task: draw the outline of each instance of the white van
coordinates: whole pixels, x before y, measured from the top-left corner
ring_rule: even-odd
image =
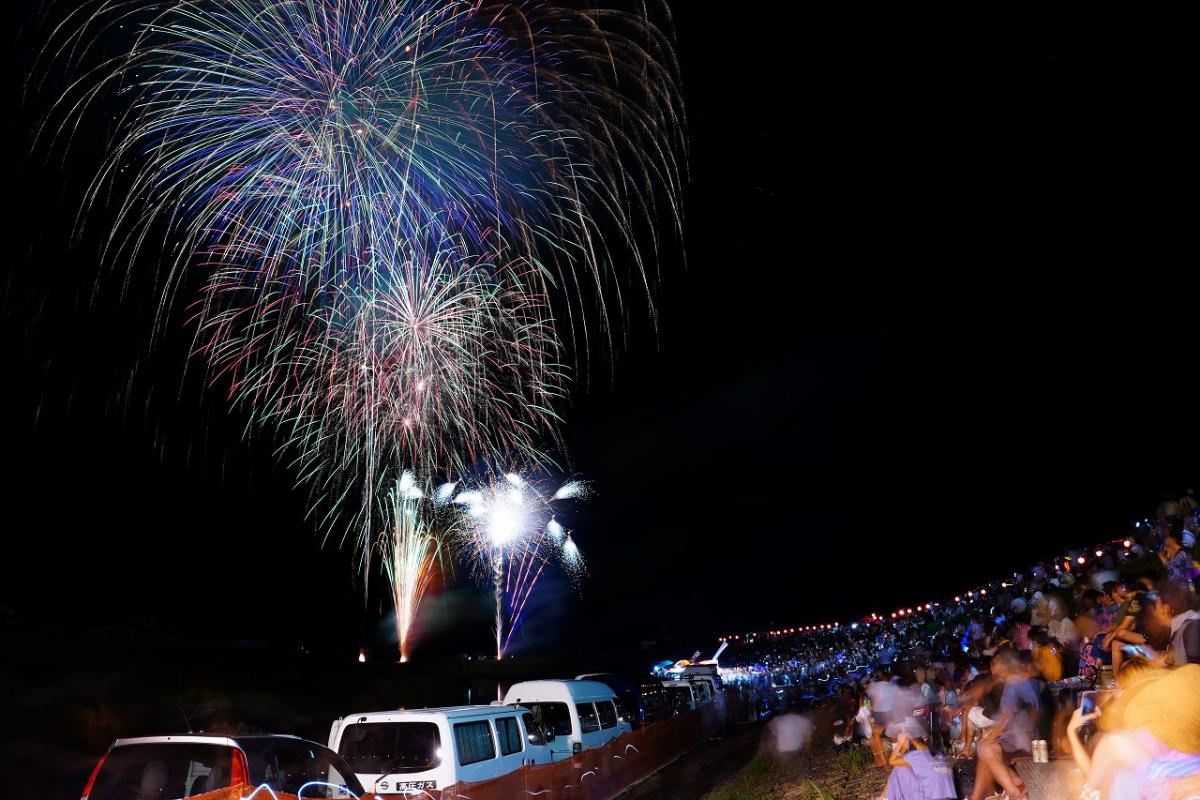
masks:
[[[529,709],[506,705],[495,705],[373,712],[348,715],[332,723],[328,747],[341,755],[367,790],[374,793],[411,795],[422,790],[440,790],[458,782],[473,782],[501,776],[526,765],[548,763],[552,760],[548,744],[553,735],[546,734]]]
[[[677,714],[696,709],[699,704],[696,685],[688,681],[676,680],[672,681],[664,681],[663,683],[671,700],[672,709]]]
[[[505,695],[503,702],[532,710],[536,721],[553,731],[556,738],[549,744],[553,759],[559,760],[586,749],[597,748],[624,733],[633,731],[631,724],[621,719],[615,703],[615,692],[605,684],[586,680],[543,680],[519,683],[512,686]]]

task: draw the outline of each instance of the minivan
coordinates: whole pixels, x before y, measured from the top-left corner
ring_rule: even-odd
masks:
[[[553,731],[556,738],[549,744],[553,760],[559,760],[587,749],[597,748],[626,732],[632,732],[631,723],[622,720],[615,703],[616,696],[612,689],[600,682],[584,680],[541,680],[514,684],[505,695],[504,702],[530,709],[534,714],[534,719]]]
[[[530,709],[507,705],[474,706],[370,712],[349,715],[333,722],[327,744],[347,762],[359,781],[376,794],[408,794],[422,790],[440,790],[459,782],[472,782],[498,777],[526,765],[551,763],[550,743],[555,734],[546,732]]]
[[[681,714],[697,708],[699,704],[696,687],[691,682],[680,680],[663,682],[671,701],[672,708],[675,714]]]
[[[590,680],[603,683],[614,691],[618,710],[622,718],[631,724],[633,730],[637,730],[644,725],[665,719],[671,716],[668,697],[662,682],[651,676],[631,676],[609,673],[593,673],[578,675],[575,680]]]

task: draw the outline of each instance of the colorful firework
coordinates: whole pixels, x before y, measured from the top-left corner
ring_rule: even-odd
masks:
[[[95,0],[60,30],[50,50],[85,57],[99,35],[129,24],[138,31],[129,54],[97,66],[63,97],[64,137],[87,108],[110,109],[114,93],[132,100],[117,124],[111,153],[86,200],[91,209],[117,184],[124,191],[107,257],[134,264],[149,241],[169,242],[161,319],[193,268],[201,270],[197,352],[253,420],[279,428],[329,532],[351,515],[348,538],[369,558],[374,500],[391,475],[409,464],[428,474],[451,473],[498,455],[538,463],[555,440],[553,405],[566,385],[558,354],[571,339],[577,356],[587,352],[589,307],[619,318],[629,277],[649,293],[647,254],[659,248],[654,220],[663,210],[677,228],[684,122],[671,40],[642,13],[570,9],[537,0],[497,3],[462,0]],[[616,262],[632,264],[630,275],[617,274]]]
[[[323,509],[322,527],[354,536],[365,559],[374,524],[370,512],[354,519],[356,509],[372,510],[377,482],[390,480],[396,465],[415,465],[444,477],[464,473],[496,452],[513,453],[534,464],[548,459],[532,442],[554,440],[554,402],[563,391],[564,377],[555,360],[557,340],[540,318],[535,295],[497,282],[511,279],[512,270],[490,270],[488,265],[459,258],[455,250],[445,247],[386,254],[392,268],[379,273],[388,282],[371,293],[351,292],[327,297],[325,308],[309,316],[304,327],[273,319],[290,311],[282,306],[223,312],[210,322],[207,359],[231,387],[233,401],[245,408],[252,423],[277,432],[296,473],[313,490],[314,508]]]
[[[525,270],[527,283],[543,296],[553,286],[580,311],[612,281],[614,261],[632,262],[636,282],[649,286],[643,248],[635,245],[635,232],[644,228],[655,250],[653,219],[664,206],[677,226],[683,122],[671,41],[643,15],[599,9],[574,10],[534,0],[490,4],[475,0],[99,0],[83,7],[84,22],[54,46],[56,52],[84,50],[102,32],[145,17],[129,54],[100,66],[61,101],[68,120],[114,92],[132,97],[130,111],[119,119],[111,153],[88,198],[89,208],[106,196],[105,188],[123,172],[131,176],[112,241],[112,258],[137,255],[154,220],[166,220],[174,254],[169,283],[174,286],[197,253],[220,266],[220,279],[209,285],[206,308],[223,309],[226,294],[252,289],[261,303],[307,308],[333,289],[374,286],[388,242],[462,238],[475,256]]]
[[[530,600],[547,565],[556,560],[572,581],[578,581],[586,571],[582,556],[571,535],[554,516],[555,504],[567,499],[584,497],[587,485],[574,480],[549,494],[526,476],[510,472],[485,484],[459,493],[452,501],[463,509],[463,522],[454,535],[457,550],[474,564],[480,577],[490,580],[493,588],[496,612],[494,627],[498,660],[503,657],[530,609]]]
[[[386,528],[380,536],[378,542],[386,575],[390,585],[393,602],[401,663],[408,661],[413,626],[422,597],[433,579],[440,558],[443,535],[430,520],[425,493],[417,483],[414,474],[406,469],[397,479],[387,499]]]
[[[456,486],[432,491],[415,476],[439,481],[500,460],[542,466],[560,449],[555,408],[567,389],[564,353],[586,360],[597,324],[609,346],[632,292],[650,297],[662,215],[678,235],[684,123],[671,40],[645,13],[569,8],[537,0],[95,0],[59,29],[49,50],[86,64],[101,35],[110,43],[127,24],[136,32],[129,53],[90,68],[59,104],[64,124],[48,127],[69,140],[81,114],[129,101],[116,120],[109,156],[85,199],[85,216],[112,195],[120,199],[105,259],[135,265],[162,241],[162,293],[156,337],[180,294],[190,297],[197,359],[248,418],[247,436],[266,430],[311,496],[311,508],[325,534],[355,546],[365,577],[377,553],[391,585],[402,659],[407,657],[417,608],[433,577],[445,534],[440,506],[454,499],[467,523],[455,539],[489,575],[497,599],[496,650],[501,657],[528,614],[530,598],[550,560],[577,579],[585,569],[579,548],[553,514],[553,505],[585,494],[585,485],[572,481],[548,495],[515,474],[455,496]]]

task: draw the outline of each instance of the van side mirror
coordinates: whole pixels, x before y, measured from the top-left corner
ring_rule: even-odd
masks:
[[[555,734],[553,730],[550,726],[538,724],[536,728],[530,729],[527,735],[528,741],[535,746],[542,746],[547,745],[554,740]]]

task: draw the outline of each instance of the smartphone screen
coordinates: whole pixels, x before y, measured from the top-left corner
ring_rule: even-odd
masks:
[[[1101,702],[1101,696],[1107,694],[1111,693],[1111,690],[1090,690],[1082,693],[1080,703],[1081,710],[1084,715],[1093,714]]]

